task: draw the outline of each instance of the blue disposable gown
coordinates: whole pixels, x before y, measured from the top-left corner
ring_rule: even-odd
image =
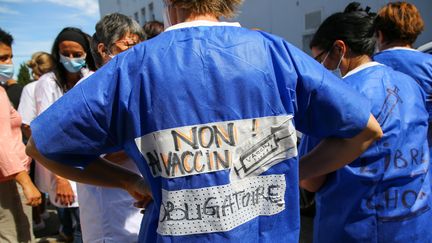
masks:
[[[348,165],[328,175],[325,184],[316,194],[316,215],[314,227],[314,242],[366,242],[370,243],[379,242],[429,242],[432,238],[432,218],[430,187],[428,146],[426,137],[428,114],[425,108],[424,96],[419,85],[410,77],[383,65],[375,65],[363,69],[343,79],[348,84],[352,86],[371,101],[373,114],[381,125],[384,135],[382,139],[374,143],[365,153]],[[300,156],[308,152],[319,143],[319,138],[307,136],[302,140],[300,147]]]
[[[420,85],[423,89],[426,94],[426,107],[429,114],[430,121],[432,121],[432,54],[425,53],[412,49],[390,49],[378,53],[373,56],[373,59],[378,62],[386,65],[396,70],[404,73],[410,76],[416,80]]]
[[[369,102],[348,86],[343,84],[314,60],[280,38],[264,33],[238,27],[218,26],[202,26],[168,31],[151,40],[142,43],[119,55],[65,95],[32,123],[33,138],[39,151],[50,159],[76,167],[84,167],[100,154],[124,149],[136,163],[140,171],[150,184],[154,200],[145,210],[139,242],[297,242],[299,236],[298,159],[293,128],[314,136],[354,137],[366,126],[370,113]]]

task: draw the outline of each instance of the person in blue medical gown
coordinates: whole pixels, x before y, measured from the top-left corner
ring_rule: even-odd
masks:
[[[335,172],[323,176],[301,181],[301,187],[316,192],[316,215],[314,225],[314,242],[427,242],[432,239],[431,222],[432,217],[430,187],[428,145],[427,141],[428,115],[425,105],[425,98],[419,85],[409,76],[371,60],[375,43],[373,25],[374,15],[362,9],[358,3],[353,3],[347,6],[345,12],[333,14],[324,21],[315,34],[310,44],[314,57],[335,74],[343,77],[340,83],[346,83],[354,88],[371,102],[373,114],[382,127],[384,134],[383,138],[375,143],[360,157]],[[300,155],[305,154],[313,149],[322,137],[305,136],[300,146]]]
[[[413,44],[424,29],[424,22],[418,10],[413,4],[405,2],[391,2],[382,8],[378,13],[375,23],[376,28],[375,30],[378,38],[377,45],[379,52],[373,56],[373,60],[391,67],[396,70],[407,74],[415,79],[422,87],[426,95],[426,105],[429,115],[429,124],[432,120],[432,55],[418,51],[413,48]],[[429,128],[428,139],[430,144],[432,144],[432,130]]]
[[[220,22],[219,18],[232,16],[241,1],[211,0],[174,0],[165,2],[166,31],[155,38],[139,44],[120,54],[70,91],[31,124],[33,133],[27,151],[56,173],[82,182],[125,189],[138,200],[137,204],[146,205],[139,238],[140,242],[294,242],[299,239],[299,180],[332,172],[357,157],[371,144],[383,135],[376,120],[372,115],[369,101],[340,81],[313,59],[281,38],[262,32],[241,28],[239,23]],[[299,169],[296,142],[296,129],[313,136],[328,137],[311,153],[303,159]],[[143,177],[106,162],[98,155],[123,149],[134,160]]]

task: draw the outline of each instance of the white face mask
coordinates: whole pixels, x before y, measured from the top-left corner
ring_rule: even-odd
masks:
[[[332,73],[339,78],[343,78],[342,75],[340,68],[341,63],[344,57],[344,54],[343,54],[340,59],[336,68],[332,70],[328,70]],[[329,51],[321,63],[323,66],[325,61],[329,55],[331,51]]]
[[[112,54],[111,51],[110,52],[108,48],[105,53],[107,54],[110,59],[112,59],[117,55]]]

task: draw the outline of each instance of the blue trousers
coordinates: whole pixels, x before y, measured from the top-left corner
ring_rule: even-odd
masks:
[[[76,243],[82,243],[82,237],[80,221],[79,212],[79,208],[77,207],[73,207],[75,208],[57,208],[57,210],[60,222],[62,226],[61,227],[60,231],[64,233],[65,235],[69,236],[73,236],[74,240],[73,242]]]

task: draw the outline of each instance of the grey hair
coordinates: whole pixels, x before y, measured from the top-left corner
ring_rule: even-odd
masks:
[[[96,32],[93,37],[96,37],[98,43],[103,43],[108,50],[113,46],[115,42],[121,38],[128,32],[138,35],[141,41],[144,40],[144,34],[142,29],[140,25],[134,20],[122,14],[118,13],[113,13],[103,17],[95,26]]]

